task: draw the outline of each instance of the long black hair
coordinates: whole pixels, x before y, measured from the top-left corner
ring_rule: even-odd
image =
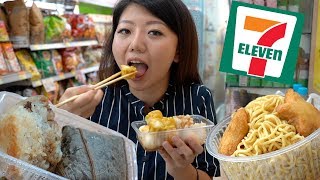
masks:
[[[101,80],[112,75],[120,70],[116,63],[112,50],[112,46],[115,32],[117,28],[120,18],[123,12],[130,4],[135,3],[145,8],[155,16],[163,21],[178,37],[178,43],[177,52],[179,56],[179,62],[172,65],[171,70],[171,74],[174,74],[173,78],[176,85],[183,85],[193,83],[201,83],[201,81],[198,70],[198,40],[195,23],[188,9],[181,0],[120,0],[116,5],[113,12],[112,32],[105,44],[104,51],[99,70],[99,77]]]

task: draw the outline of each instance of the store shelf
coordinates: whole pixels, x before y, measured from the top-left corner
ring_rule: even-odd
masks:
[[[275,87],[269,88],[264,88],[248,87],[226,87],[229,89],[234,91],[238,91],[242,89],[247,90],[249,94],[250,93],[251,93],[263,95],[275,94],[278,91],[280,91],[284,93],[290,88],[279,88]]]
[[[27,0],[25,3],[27,7],[31,7],[33,2],[36,4],[38,8],[46,10],[53,10],[51,11],[60,10],[64,10],[64,4],[55,3],[45,2],[39,1],[35,1]]]
[[[0,85],[10,83],[24,80],[29,79],[33,76],[29,73],[22,71],[22,72],[10,74],[2,76],[0,76]]]
[[[87,41],[78,41],[62,43],[56,43],[44,44],[30,45],[30,50],[32,51],[43,50],[58,49],[72,47],[89,46],[98,45],[98,41],[96,40],[89,40]]]
[[[32,86],[34,87],[38,87],[43,85],[42,81],[45,81],[49,79],[53,79],[54,82],[59,81],[75,77],[77,73],[81,73],[86,74],[92,72],[98,71],[99,67],[100,66],[94,66],[92,67],[83,69],[67,73],[62,73],[56,76],[46,78],[41,80],[35,81],[32,82]]]

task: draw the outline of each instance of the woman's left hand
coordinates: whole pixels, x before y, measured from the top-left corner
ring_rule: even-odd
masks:
[[[184,141],[180,138],[178,136],[174,136],[171,140],[172,140],[172,146],[169,142],[165,141],[162,145],[163,147],[159,152],[160,154],[166,162],[166,165],[168,173],[174,177],[178,177],[180,173],[186,173],[186,171],[194,160],[197,155],[202,153],[203,152],[203,148],[199,143],[198,141],[191,137],[190,137]]]

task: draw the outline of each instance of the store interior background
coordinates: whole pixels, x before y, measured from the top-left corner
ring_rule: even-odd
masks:
[[[258,96],[275,93],[279,90],[285,92],[291,85],[270,82],[266,82],[260,79],[245,77],[229,74],[219,72],[220,63],[228,19],[230,6],[232,1],[228,0],[183,0],[186,4],[191,12],[195,20],[199,37],[200,55],[199,70],[201,74],[204,84],[212,90],[214,94],[215,107],[217,111],[219,121],[232,113],[234,109],[244,105],[254,98]],[[99,38],[79,40],[75,43],[67,41],[63,41],[54,46],[38,44],[32,44],[24,45],[10,38],[9,42],[13,43],[14,52],[24,49],[31,53],[38,50],[48,50],[57,49],[61,54],[61,49],[68,47],[81,47],[82,58],[86,61],[87,55],[94,51],[96,59],[101,54],[103,43],[103,39],[101,35],[110,28],[112,19],[111,14],[116,0],[94,0],[96,1],[82,0],[77,1],[71,0],[28,0],[24,2],[29,9],[34,1],[44,14],[54,14],[59,15],[67,13],[85,14],[89,13],[93,20],[96,28],[99,26],[101,32]],[[49,96],[54,103],[58,102],[59,97],[67,87],[80,85],[86,83],[94,83],[96,80],[96,72],[98,69],[98,62],[91,66],[80,67],[46,76],[42,76],[41,79],[34,80],[28,71],[19,72],[4,74],[0,75],[0,91],[11,91],[26,96],[38,94],[43,94]],[[314,63],[318,58],[312,57],[315,51],[314,42],[315,36],[312,30],[316,24],[313,20],[314,4],[314,0],[287,0],[272,1],[277,3],[277,8],[303,13],[305,18],[305,22],[301,39],[298,61],[294,81],[302,84],[310,89],[310,92],[317,92],[310,81],[314,70]],[[264,5],[271,1],[266,0]],[[7,0],[2,0],[1,4]]]

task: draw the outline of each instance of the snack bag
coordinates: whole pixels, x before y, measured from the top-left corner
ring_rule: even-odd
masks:
[[[31,56],[27,50],[20,50],[16,52],[16,55],[22,66],[24,70],[31,73],[32,75],[32,76],[31,80],[34,81],[41,79],[41,76]]]
[[[63,66],[62,57],[58,51],[56,50],[51,50],[51,54],[52,60],[55,70],[56,74],[63,73]]]
[[[62,56],[64,71],[69,72],[77,69],[77,67],[79,63],[79,61],[75,52],[75,48],[70,48],[68,49],[62,50]]]
[[[0,41],[9,41],[9,36],[7,31],[6,26],[4,21],[0,20]]]
[[[45,32],[45,38],[46,42],[56,42],[63,41],[63,39],[70,38],[71,35],[70,28],[67,24],[65,18],[63,18],[56,16],[47,16],[44,18]]]
[[[21,68],[16,57],[11,43],[3,43],[1,44],[3,52],[3,53],[7,63],[8,63],[9,69],[9,70],[13,72],[17,72],[21,71]]]
[[[56,75],[54,70],[54,66],[51,60],[51,55],[50,51],[34,51],[36,52],[31,52],[31,56],[32,56],[38,69],[40,72],[40,73],[44,78]]]
[[[8,73],[9,73],[9,69],[6,62],[4,57],[3,54],[1,46],[0,47],[0,75],[4,75]]]
[[[30,19],[29,17],[30,23],[30,32],[31,30],[30,36],[30,40],[31,44],[43,44],[45,41],[45,30],[43,18],[41,11],[36,5],[34,2],[30,10]]]

